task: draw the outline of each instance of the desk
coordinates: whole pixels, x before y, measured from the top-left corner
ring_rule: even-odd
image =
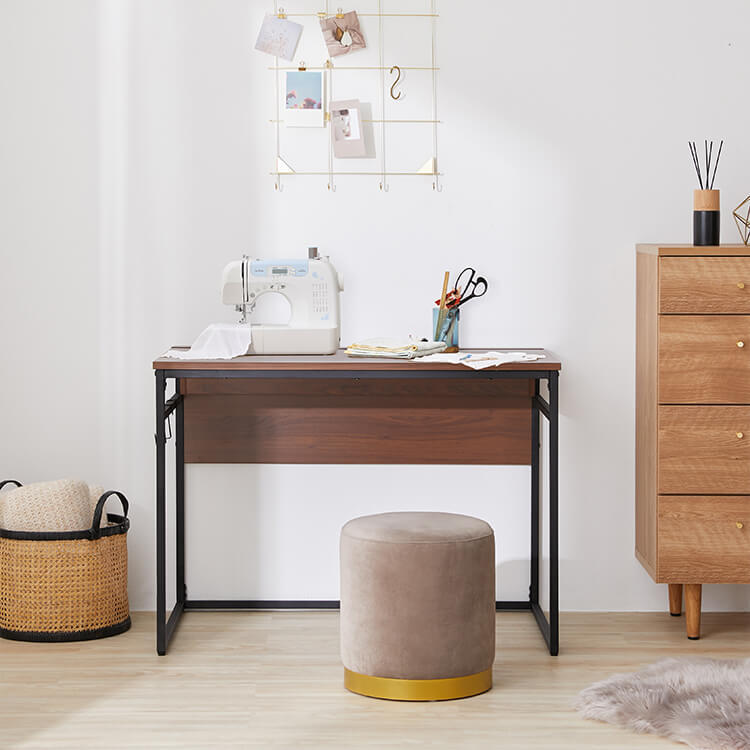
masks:
[[[559,650],[558,553],[558,380],[561,363],[557,356],[543,350],[530,350],[545,354],[544,359],[475,371],[462,365],[368,358],[348,358],[342,350],[331,356],[247,356],[225,361],[158,359],[153,363],[156,379],[156,437],[157,653],[164,655],[183,611],[213,609],[338,608],[338,601],[190,600],[185,582],[184,463],[417,464],[529,465],[531,469],[530,504],[531,519],[529,600],[496,602],[499,610],[531,610],[552,655]],[[540,414],[549,421],[549,620],[539,603],[541,543],[540,531]],[[176,604],[167,618],[166,597],[166,444],[173,435],[175,451],[175,520]],[[540,381],[547,380],[548,400],[541,395]],[[174,380],[174,395],[167,396],[167,380]],[[175,429],[167,435],[171,414],[175,413]]]

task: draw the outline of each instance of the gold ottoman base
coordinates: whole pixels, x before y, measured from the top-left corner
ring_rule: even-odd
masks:
[[[371,697],[393,700],[412,701],[430,701],[449,700],[473,696],[488,691],[492,686],[492,669],[470,675],[454,678],[432,679],[403,679],[376,677],[357,673],[344,668],[344,686],[352,692]]]

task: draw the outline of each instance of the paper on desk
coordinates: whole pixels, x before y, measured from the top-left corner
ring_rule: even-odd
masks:
[[[241,324],[218,323],[209,325],[198,337],[189,350],[171,349],[165,353],[164,357],[183,359],[229,359],[246,354],[251,344],[251,325]]]
[[[460,352],[452,354],[435,354],[423,357],[420,362],[437,362],[464,365],[476,370],[511,363],[518,363],[536,361],[545,357],[545,354],[532,353],[519,351],[507,352],[488,351],[472,353]]]

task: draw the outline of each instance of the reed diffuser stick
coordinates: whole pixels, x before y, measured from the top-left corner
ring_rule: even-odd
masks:
[[[723,140],[722,140],[719,147],[712,177],[711,182],[710,189],[713,189],[714,182],[715,180],[716,172],[720,158],[723,145]]]
[[[701,189],[703,189],[703,185],[700,170],[696,146],[694,142],[689,141],[688,143],[691,155]]]
[[[706,188],[708,188],[708,180],[710,165],[708,153],[708,142],[704,140],[705,161],[706,169]]]

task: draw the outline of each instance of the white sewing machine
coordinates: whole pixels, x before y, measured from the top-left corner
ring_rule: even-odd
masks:
[[[251,324],[251,339],[250,354],[332,354],[338,349],[340,341],[340,317],[339,294],[343,289],[343,278],[326,257],[319,257],[316,248],[309,248],[309,259],[250,260],[247,256],[226,266],[223,273],[222,302],[235,307],[242,315],[240,322],[248,325],[248,313],[252,314],[258,299],[266,293],[280,293],[290,302],[291,318],[287,324]]]

